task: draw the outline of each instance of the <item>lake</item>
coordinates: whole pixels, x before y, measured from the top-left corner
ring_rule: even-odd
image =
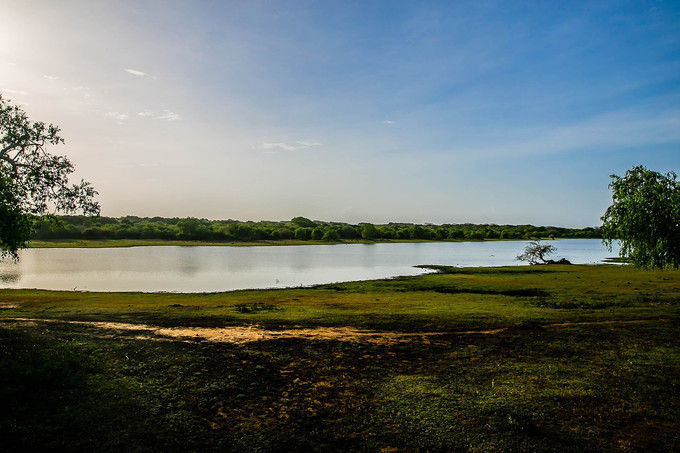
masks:
[[[0,261],[0,288],[35,288],[55,290],[173,292],[211,292],[258,288],[279,288],[420,274],[428,271],[413,266],[430,264],[460,266],[496,266],[523,265],[513,259],[522,253],[527,241],[483,241],[476,242],[391,243],[385,244],[340,244],[297,246],[266,246],[244,247],[212,246],[162,246],[119,248],[41,248],[22,250],[19,263],[8,260]],[[563,257],[574,263],[598,264],[607,257],[616,256],[619,250],[609,252],[597,239],[567,239],[546,242],[555,246],[557,251],[551,258],[558,259]]]

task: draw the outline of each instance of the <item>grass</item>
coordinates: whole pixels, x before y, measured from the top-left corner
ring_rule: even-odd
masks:
[[[15,290],[0,290],[0,441],[7,451],[53,450],[210,451],[677,451],[680,446],[680,271],[640,271],[627,266],[546,266],[499,268],[439,269],[442,273],[375,281],[322,285],[315,288],[199,294],[92,293]],[[336,326],[403,332],[442,332],[436,341],[417,340],[387,344],[299,338],[270,340],[243,344],[143,340],[133,331],[102,331],[84,324],[16,322],[12,318],[130,322],[166,326],[196,326],[211,327],[258,325],[269,328]],[[497,334],[469,334],[464,331],[506,328]]]

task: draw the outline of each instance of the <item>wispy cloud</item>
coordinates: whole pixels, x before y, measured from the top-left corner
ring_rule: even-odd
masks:
[[[47,75],[43,75],[44,78],[51,82],[58,80],[60,78],[57,76]]]
[[[29,95],[29,93],[25,91],[21,90],[15,90],[4,88],[2,88],[2,91],[12,94],[23,95]]]
[[[154,79],[157,79],[157,77],[151,74],[139,70],[128,68],[124,70],[126,72],[137,77],[146,77]]]
[[[304,149],[306,148],[322,146],[322,142],[311,140],[304,141],[297,141],[292,144],[287,143],[283,142],[262,142],[255,147],[262,149],[269,150],[280,149],[286,151],[291,151]]]
[[[158,120],[171,121],[177,121],[182,119],[181,115],[177,113],[168,110],[164,110],[162,114],[157,114],[153,112],[148,110],[143,110],[145,111],[138,112],[137,116],[145,118],[150,118]]]
[[[622,150],[641,146],[673,143],[680,141],[680,111],[671,111],[643,113],[623,110],[609,112],[567,125],[557,125],[553,127],[529,129],[517,132],[515,136],[505,136],[501,142],[459,149],[461,155],[472,156],[476,158],[501,157],[515,157],[537,155],[548,155],[575,151]]]
[[[115,111],[110,111],[112,112],[106,112],[105,115],[106,116],[110,118],[114,119],[120,122],[129,119],[129,115]]]
[[[298,149],[303,148],[311,147],[322,146],[322,142],[311,140],[307,140],[309,141],[297,141],[296,144],[298,145]]]
[[[384,122],[383,120],[383,123],[389,126],[396,124],[396,122],[394,121],[389,120],[385,120]]]
[[[171,111],[165,110],[162,114],[154,117],[154,119],[169,121],[176,121],[182,119],[181,115]]]
[[[288,151],[291,151],[297,149],[295,146],[291,145],[281,142],[261,142],[257,147],[261,149],[269,150],[276,149],[280,149]]]
[[[137,70],[133,69],[125,69],[125,72],[139,77],[143,77],[148,76],[148,74],[142,71]]]

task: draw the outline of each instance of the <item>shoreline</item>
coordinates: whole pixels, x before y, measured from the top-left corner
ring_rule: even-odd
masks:
[[[406,239],[364,240],[347,240],[330,242],[321,240],[284,240],[276,241],[272,240],[254,241],[207,241],[136,239],[112,239],[78,240],[66,239],[62,240],[39,240],[31,241],[27,248],[110,248],[156,246],[183,246],[192,247],[199,246],[222,247],[245,247],[278,246],[319,245],[367,244],[416,243],[449,243],[472,242],[524,242],[536,239],[453,239],[447,240]],[[598,238],[539,238],[543,241],[557,241],[579,239],[587,239],[602,240]]]

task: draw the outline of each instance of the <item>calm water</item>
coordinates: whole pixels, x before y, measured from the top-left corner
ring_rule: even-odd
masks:
[[[433,264],[463,266],[488,266],[521,265],[513,258],[522,253],[527,241],[495,242],[416,243],[249,247],[184,247],[170,246],[94,249],[28,249],[21,252],[21,260],[17,263],[8,260],[0,261],[0,288],[37,288],[58,290],[208,292],[255,288],[288,287],[345,281],[374,279],[403,275],[416,275],[427,271],[413,267],[422,264]],[[552,258],[564,257],[575,263],[600,263],[605,257],[615,256],[619,251],[608,252],[599,240],[572,239],[548,241],[558,249]]]

